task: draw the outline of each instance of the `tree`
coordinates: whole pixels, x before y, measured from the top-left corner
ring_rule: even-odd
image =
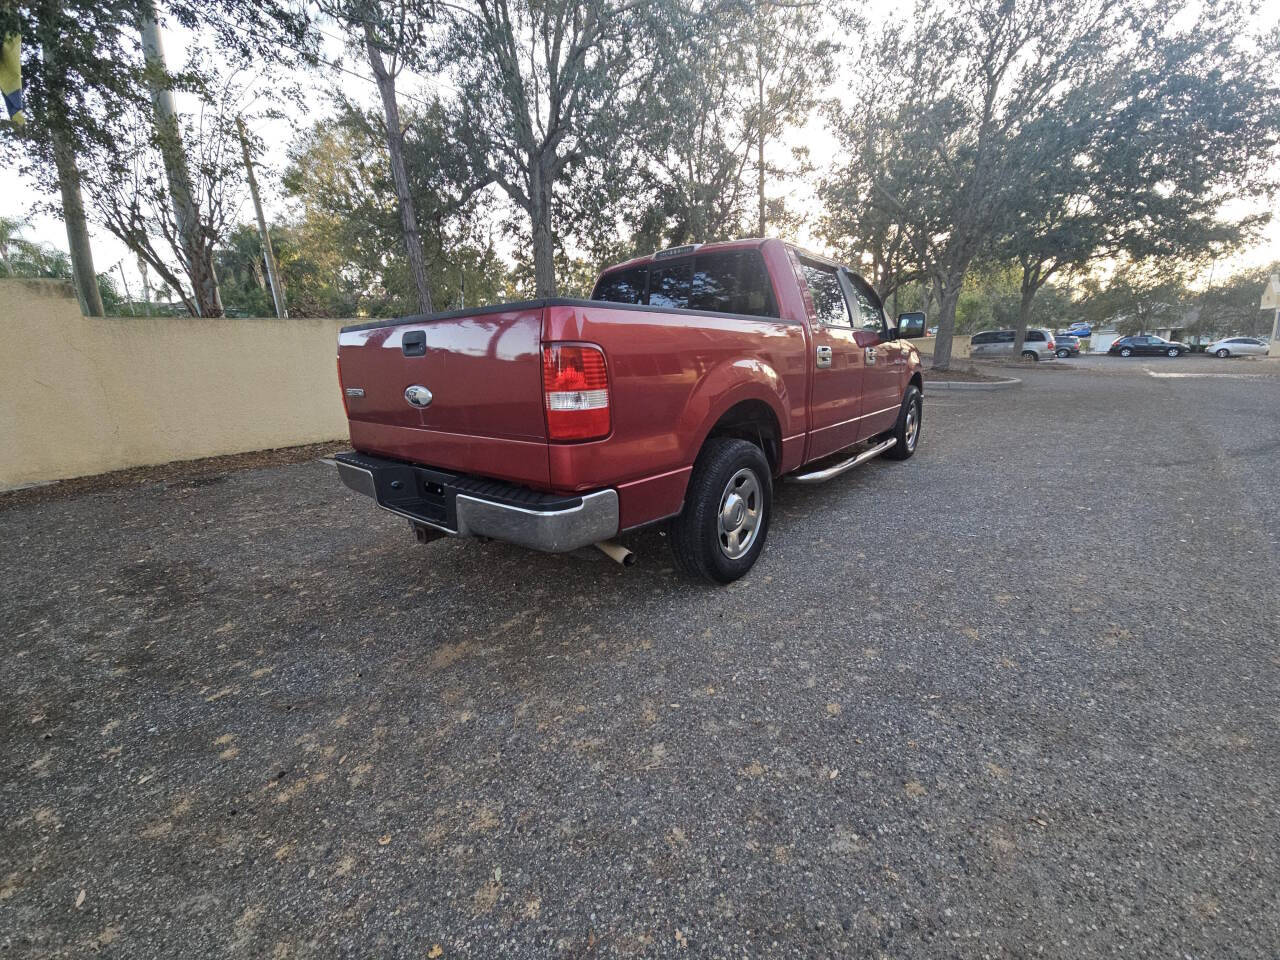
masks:
[[[176,293],[192,316],[221,316],[223,308],[217,286],[213,253],[237,213],[243,177],[235,122],[244,91],[235,81],[235,71],[218,87],[203,83],[194,89],[202,104],[194,120],[184,120],[174,114],[154,125],[147,121],[150,111],[145,107],[125,105],[121,134],[110,151],[96,150],[86,179],[96,219],[150,267]],[[175,169],[172,139],[176,137],[194,146],[189,171],[183,149],[180,169]]]
[[[477,183],[496,183],[528,220],[536,296],[556,295],[556,252],[568,235],[582,238],[589,245],[616,231],[616,204],[624,198],[637,168],[634,149],[637,134],[646,128],[653,81],[666,64],[683,22],[674,3],[627,0],[475,0],[466,6],[448,7],[448,30],[435,52],[437,61],[450,67],[459,89],[455,133],[468,150]],[[567,188],[578,176],[587,184],[578,192]]]
[[[896,207],[875,200],[877,184],[889,181],[901,147],[896,126],[879,123],[875,112],[862,105],[847,110],[834,103],[827,110],[829,124],[837,136],[842,154],[850,160],[834,169],[819,181],[818,194],[823,212],[818,223],[818,233],[845,262],[862,265],[882,301],[926,276]]]
[[[1240,9],[1231,4],[1202,6],[1195,21],[1183,29],[1157,18],[1140,18],[1131,47],[1116,44],[1106,71],[1061,98],[1027,134],[1047,141],[1033,153],[1056,152],[1068,162],[1027,171],[1017,184],[1008,225],[997,254],[1016,259],[1022,269],[1022,306],[1018,319],[1015,353],[1020,353],[1033,298],[1050,278],[1108,257],[1193,259],[1220,255],[1248,239],[1270,217],[1265,214],[1224,221],[1220,213],[1224,200],[1269,198],[1277,187],[1271,159],[1280,137],[1280,94],[1271,65],[1239,42],[1247,27]]]
[[[838,45],[831,39],[830,22],[823,5],[813,2],[789,2],[785,0],[758,0],[745,19],[740,43],[745,53],[750,80],[755,94],[751,122],[757,178],[757,236],[765,237],[769,219],[769,205],[766,194],[766,177],[785,172],[766,163],[766,148],[783,135],[788,127],[807,118],[823,89],[830,80]],[[856,22],[847,16],[841,27],[848,29]]]
[[[422,313],[433,312],[428,266],[424,255],[417,211],[406,170],[405,137],[397,94],[397,81],[408,60],[426,41],[426,30],[437,4],[431,0],[323,0],[321,7],[327,14],[340,22],[360,40],[379,92],[383,113],[383,129],[408,265],[417,299],[417,310]]]
[[[317,122],[294,142],[282,183],[299,213],[279,242],[279,261],[290,292],[292,311],[300,315],[409,314],[419,307],[416,289],[403,257],[396,254],[404,237],[385,152],[381,119],[377,112],[362,112],[347,104],[331,119]],[[471,189],[469,166],[450,135],[442,105],[436,102],[405,114],[406,174],[412,199],[421,219],[424,254],[443,266],[430,276],[432,303],[457,305],[504,298],[509,279],[483,226],[490,213],[486,196]]]
[[[1143,262],[1125,262],[1104,282],[1091,278],[1085,282],[1084,312],[1086,317],[1095,323],[1112,322],[1121,335],[1133,335],[1155,330],[1161,327],[1179,328],[1186,319],[1190,299],[1183,278],[1188,270],[1165,259]]]
[[[956,308],[967,271],[1003,222],[1018,177],[1061,161],[1061,157],[1042,154],[1043,139],[1027,136],[1027,130],[1043,117],[1049,105],[1086,78],[1124,19],[1122,6],[1112,0],[1023,0],[963,0],[957,3],[922,0],[907,25],[893,23],[884,29],[859,59],[860,79],[854,94],[868,109],[856,118],[866,129],[843,134],[894,144],[893,152],[872,151],[878,165],[865,166],[864,152],[855,150],[841,179],[864,186],[866,193],[855,200],[875,206],[902,231],[930,283],[939,306],[934,368],[949,367]]]

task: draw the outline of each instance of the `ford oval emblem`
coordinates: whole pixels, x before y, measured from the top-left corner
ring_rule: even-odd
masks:
[[[405,389],[405,398],[410,405],[420,408],[425,408],[431,404],[433,396],[430,390],[424,386],[418,385],[411,385]]]

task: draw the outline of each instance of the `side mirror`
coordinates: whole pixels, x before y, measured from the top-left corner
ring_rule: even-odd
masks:
[[[898,318],[897,335],[899,339],[910,339],[924,337],[926,328],[926,315],[922,312],[901,313]]]

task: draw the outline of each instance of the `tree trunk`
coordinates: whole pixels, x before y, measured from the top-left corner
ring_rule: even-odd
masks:
[[[236,123],[245,164],[247,179],[263,246],[264,261],[277,318],[288,319],[285,296],[266,223],[250,153],[246,131],[241,118],[237,117]]]
[[[434,312],[414,201],[411,193],[403,155],[404,142],[395,89],[395,77],[388,70],[375,39],[372,23],[365,22],[366,47],[371,67],[378,85],[384,110],[388,150],[394,185],[399,205],[407,257],[420,312],[426,314]]]
[[[170,88],[161,37],[152,7],[147,3],[141,11],[140,28],[159,146],[166,172],[175,220],[187,272],[192,284],[194,301],[200,316],[217,317],[224,313],[212,258],[212,247],[204,242],[202,226],[192,187],[175,106]]]
[[[67,134],[54,123],[51,127],[50,133],[61,193],[64,223],[66,227],[75,288],[83,313],[87,316],[101,317],[105,312],[95,271],[81,192],[80,179],[73,146]]]
[[[1015,339],[1013,353],[1014,358],[1020,358],[1022,354],[1032,306],[1034,298],[1043,282],[1040,278],[1040,266],[1033,267],[1023,267],[1019,313],[1015,333]]]
[[[948,275],[942,285],[940,296],[940,308],[938,316],[938,330],[935,341],[932,369],[944,372],[950,368],[951,361],[956,310],[963,283],[963,272],[958,276]]]
[[[556,296],[555,265],[554,261],[555,243],[551,219],[552,209],[552,198],[551,181],[539,158],[530,158],[530,211],[532,232],[535,284],[535,297],[548,298]]]
[[[764,238],[767,225],[766,214],[764,150],[765,142],[765,117],[764,78],[757,49],[756,63],[757,67],[758,104],[757,137],[757,174],[758,206],[758,236]]]

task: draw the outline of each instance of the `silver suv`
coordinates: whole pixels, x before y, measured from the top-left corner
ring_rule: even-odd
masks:
[[[1012,357],[1015,340],[1015,330],[982,331],[971,338],[971,356],[976,359],[992,359]],[[1055,358],[1055,341],[1052,332],[1045,329],[1032,328],[1027,330],[1021,357],[1030,360],[1046,360]]]

